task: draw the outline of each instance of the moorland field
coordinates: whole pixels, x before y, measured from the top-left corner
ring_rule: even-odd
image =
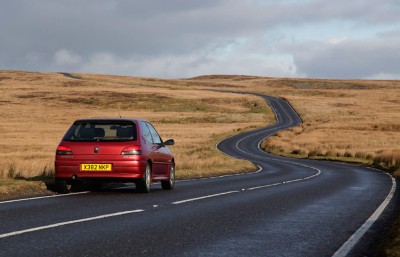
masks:
[[[260,93],[288,99],[303,120],[303,125],[281,132],[263,141],[262,147],[273,153],[301,158],[325,158],[379,165],[395,172],[400,167],[400,81],[295,79],[226,75],[203,76],[187,79],[163,79],[84,74],[43,73],[18,71],[0,71],[0,119],[0,179],[27,178],[52,175],[55,149],[66,130],[74,120],[86,117],[134,117],[147,119],[155,125],[164,139],[174,138],[177,145],[170,147],[176,156],[177,179],[199,177],[255,170],[254,165],[246,161],[233,159],[215,150],[215,144],[227,136],[274,123],[275,117],[268,105],[261,97],[233,92],[249,92]]]
[[[174,138],[177,145],[170,147],[176,157],[177,178],[189,178],[245,171],[254,169],[254,165],[245,161],[233,159],[215,150],[215,143],[233,133],[237,133],[242,130],[259,127],[274,122],[274,117],[267,104],[261,98],[249,95],[226,93],[207,90],[208,89],[219,89],[218,85],[202,87],[200,82],[188,80],[165,80],[81,74],[74,78],[55,73],[1,72],[0,77],[1,98],[0,103],[0,116],[2,120],[0,150],[0,178],[31,177],[53,174],[55,150],[64,133],[75,119],[89,117],[134,117],[147,119],[154,124],[164,139]]]

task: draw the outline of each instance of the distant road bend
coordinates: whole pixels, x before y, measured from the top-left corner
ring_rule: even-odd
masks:
[[[151,194],[132,194],[132,187],[106,188],[97,192],[84,192],[60,196],[0,202],[0,256],[272,256],[336,256],[369,256],[376,224],[383,224],[382,219],[392,211],[392,200],[396,187],[395,180],[383,172],[372,169],[326,161],[300,160],[275,156],[264,152],[259,148],[259,144],[264,138],[277,132],[301,123],[301,119],[286,100],[259,95],[269,102],[276,115],[277,121],[275,125],[240,134],[226,139],[216,145],[218,149],[233,157],[250,160],[260,167],[259,171],[253,173],[204,179],[179,181],[175,190],[170,192],[162,191],[160,185],[153,185]]]

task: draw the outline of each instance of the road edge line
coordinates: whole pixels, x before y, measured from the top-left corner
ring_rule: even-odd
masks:
[[[360,240],[370,228],[378,219],[381,215],[392,199],[395,193],[397,185],[396,186],[396,181],[393,177],[386,173],[385,174],[387,175],[391,178],[392,182],[392,187],[390,191],[385,199],[381,204],[375,211],[365,222],[332,256],[333,257],[344,257],[348,255],[348,254]]]
[[[84,192],[79,192],[64,194],[53,195],[43,196],[34,197],[18,199],[10,200],[0,201],[0,204],[10,203],[17,202],[33,200],[36,200],[48,198],[62,197],[67,196],[71,196],[75,195],[84,194],[90,193],[90,191],[82,191]]]
[[[216,197],[230,194],[234,193],[238,193],[241,191],[227,191],[229,192],[218,193],[210,195],[203,196],[189,199],[183,200],[172,202],[173,205],[176,205],[184,203],[191,202],[204,199]]]

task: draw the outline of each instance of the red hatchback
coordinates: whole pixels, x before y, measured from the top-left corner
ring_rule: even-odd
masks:
[[[57,148],[55,163],[55,179],[57,190],[61,193],[68,193],[73,185],[81,181],[94,183],[113,182],[134,182],[138,191],[143,192],[150,192],[151,182],[160,181],[163,189],[168,190],[173,189],[175,180],[175,168],[174,157],[166,145],[174,145],[174,139],[163,141],[155,129],[148,121],[139,119],[81,119],[74,122],[65,135]]]

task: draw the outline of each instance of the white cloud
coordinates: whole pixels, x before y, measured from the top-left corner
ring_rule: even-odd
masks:
[[[73,51],[64,49],[60,49],[55,53],[53,58],[54,58],[55,63],[59,66],[63,66],[76,65],[80,63],[82,59],[79,55],[75,54]]]

